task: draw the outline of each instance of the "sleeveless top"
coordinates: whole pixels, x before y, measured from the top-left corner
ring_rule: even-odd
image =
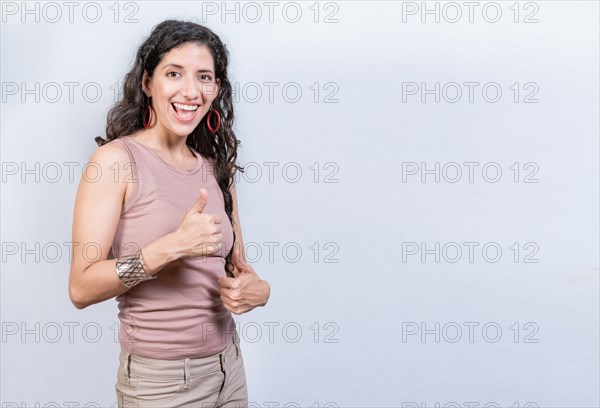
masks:
[[[178,228],[184,216],[192,207],[200,195],[200,187],[208,191],[208,200],[203,212],[220,214],[225,249],[210,256],[181,258],[166,265],[156,274],[157,278],[142,282],[116,297],[119,310],[119,342],[122,348],[133,354],[151,358],[168,360],[208,356],[223,351],[235,330],[235,321],[220,299],[218,278],[225,275],[225,257],[233,246],[233,233],[230,221],[225,211],[222,192],[215,178],[213,159],[203,157],[200,153],[192,149],[198,160],[192,169],[181,169],[166,162],[156,152],[140,143],[131,136],[125,136],[111,141],[122,144],[129,154],[130,164],[117,175],[132,183],[131,195],[123,206],[111,251],[110,259],[130,254]]]

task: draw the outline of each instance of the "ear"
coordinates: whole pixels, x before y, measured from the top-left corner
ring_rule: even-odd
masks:
[[[142,78],[142,85],[141,83],[142,89],[146,95],[146,96],[150,97],[151,96],[151,92],[149,87],[148,87],[150,80],[148,79],[150,79],[148,75],[146,70],[145,69]]]

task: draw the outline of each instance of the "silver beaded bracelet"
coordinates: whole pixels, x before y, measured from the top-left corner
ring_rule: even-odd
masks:
[[[116,261],[116,272],[120,280],[126,287],[130,288],[146,280],[157,279],[156,275],[152,276],[147,273],[144,266],[141,250],[140,250],[132,254],[119,257]]]

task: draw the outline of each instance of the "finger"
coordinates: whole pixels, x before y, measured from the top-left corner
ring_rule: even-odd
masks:
[[[221,233],[213,233],[211,237],[210,238],[212,242],[216,245],[219,245],[219,249],[223,249],[222,248],[224,245],[224,241],[223,237]]]
[[[206,242],[201,244],[201,249],[205,252],[207,256],[211,256],[222,250],[223,243],[219,242]]]
[[[226,288],[222,288],[221,287],[220,292],[221,299],[225,300],[226,299],[229,301],[233,300],[231,294],[232,296],[232,289]]]
[[[241,249],[237,249],[237,254],[234,253],[235,258],[238,262],[234,262],[234,266],[236,266],[240,273],[248,273],[255,274],[254,270],[253,268],[241,254],[242,254]]]
[[[234,276],[234,278],[236,278],[240,275],[241,271],[234,265],[233,266],[232,272]]]
[[[207,222],[212,224],[214,227],[215,228],[213,232],[212,231],[213,234],[219,232],[221,232],[221,219],[218,215],[214,214],[209,214],[208,217]]]
[[[191,210],[191,211],[200,212],[200,213],[203,211],[208,200],[208,193],[206,189],[202,188],[200,190],[200,195],[198,199],[193,206]]]
[[[234,278],[231,278],[227,276],[223,276],[218,279],[218,281],[220,288],[227,289],[233,289],[233,284]]]
[[[221,293],[220,298],[223,304],[227,310],[232,311],[231,300],[222,294]]]

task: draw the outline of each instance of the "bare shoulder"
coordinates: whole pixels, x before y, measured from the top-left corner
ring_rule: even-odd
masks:
[[[109,165],[117,163],[121,164],[125,163],[129,161],[129,156],[124,146],[120,143],[112,141],[97,148],[90,160],[92,162],[96,162],[101,165]]]
[[[130,160],[129,155],[124,146],[119,143],[110,142],[96,148],[83,170],[80,185],[80,192],[83,196],[101,200],[105,197],[114,200],[122,201],[126,191],[126,175],[127,164]]]

